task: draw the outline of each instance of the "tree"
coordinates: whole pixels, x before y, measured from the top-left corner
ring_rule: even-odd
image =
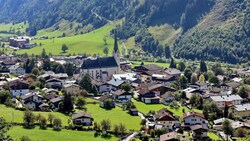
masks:
[[[58,65],[55,70],[55,73],[65,73],[65,69],[63,65],[59,64]]]
[[[32,75],[33,73],[36,77],[39,73],[39,69],[37,68],[33,68],[31,72],[32,72]]]
[[[33,141],[27,136],[22,136],[20,139],[20,141]]]
[[[74,108],[73,104],[73,100],[71,94],[65,92],[64,94],[62,111],[66,113],[68,113],[72,112],[72,111]]]
[[[166,58],[170,58],[171,57],[171,53],[169,45],[166,44],[165,47],[165,56]]]
[[[40,128],[42,129],[46,129],[47,127],[47,119],[46,118],[42,116],[40,119],[39,124]]]
[[[243,86],[239,89],[238,94],[243,98],[247,98],[248,96],[248,94],[245,87]]]
[[[184,62],[181,61],[180,63],[179,61],[178,68],[180,71],[184,71],[186,67]]]
[[[6,121],[4,118],[0,117],[0,140],[3,141],[11,141],[12,140],[10,136],[6,134],[10,128],[10,126]]]
[[[24,113],[23,120],[26,128],[30,128],[34,123],[35,119],[35,116],[32,111],[24,111]]]
[[[54,116],[54,114],[53,116],[50,112],[48,116],[48,120],[50,123],[51,126],[53,124]]]
[[[121,85],[121,87],[123,90],[127,92],[131,90],[131,85],[127,83],[125,83]]]
[[[209,103],[207,101],[203,106],[203,114],[206,119],[209,119]]]
[[[198,81],[197,76],[194,72],[191,77],[191,84],[194,84]]]
[[[175,58],[171,57],[170,65],[169,68],[176,68],[176,64],[174,59]]]
[[[179,80],[179,84],[182,89],[185,89],[187,87],[188,81],[187,77],[185,76],[181,76]]]
[[[104,101],[105,109],[110,109],[114,108],[114,104],[112,99],[109,98]]]
[[[224,117],[227,118],[229,113],[229,108],[226,104],[224,110]]]
[[[68,50],[68,46],[65,44],[63,44],[61,50],[64,52],[62,53],[66,53],[66,50]]]
[[[190,68],[186,68],[184,71],[184,76],[186,76],[188,80],[189,83],[191,81],[192,71]]]
[[[111,124],[110,120],[106,119],[105,119],[101,121],[101,126],[102,130],[106,132],[111,129]]]
[[[4,104],[5,101],[9,98],[11,98],[11,95],[9,91],[0,91],[0,103],[3,104]]]
[[[229,120],[226,119],[223,123],[222,125],[224,125],[222,127],[224,132],[227,136],[227,141],[228,141],[229,137],[229,136],[233,134],[233,129]]]
[[[46,52],[44,48],[43,49],[41,55],[42,58],[45,58],[46,56]]]
[[[109,48],[107,47],[106,46],[103,50],[103,53],[107,56],[109,52]]]
[[[75,68],[74,64],[70,63],[66,63],[64,67],[65,69],[65,74],[66,72],[68,76],[73,76]]]
[[[248,132],[247,131],[247,130],[243,128],[239,128],[234,132],[236,133],[234,133],[236,137],[242,138],[247,137]]]
[[[203,72],[207,72],[207,68],[206,64],[202,59],[200,62],[200,71]]]
[[[202,73],[199,77],[199,82],[201,83],[205,83],[205,77]]]
[[[86,105],[86,101],[84,97],[82,96],[78,96],[76,102],[76,106],[80,108],[81,109]]]
[[[84,76],[81,80],[80,79],[79,85],[87,91],[90,92],[92,91],[92,82],[91,77],[87,74],[85,75]]]
[[[62,122],[60,118],[55,118],[53,121],[53,129],[56,131],[60,131],[62,127]]]
[[[214,85],[219,85],[219,80],[217,76],[213,75],[211,76],[210,76],[208,81],[211,83],[216,84]]]

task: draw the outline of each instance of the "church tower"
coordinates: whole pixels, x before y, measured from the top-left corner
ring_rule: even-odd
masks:
[[[113,56],[115,59],[119,67],[120,70],[120,53],[118,47],[118,43],[116,33],[116,31],[114,37],[115,35],[114,39],[115,37],[114,45]]]

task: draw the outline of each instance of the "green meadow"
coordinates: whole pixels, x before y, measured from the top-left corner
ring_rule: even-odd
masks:
[[[110,37],[110,31],[111,31],[113,27],[111,25],[107,25],[88,33],[81,35],[71,36],[67,37],[50,39],[44,40],[34,40],[30,42],[33,43],[37,43],[38,45],[37,47],[30,49],[23,49],[16,52],[19,54],[28,53],[29,55],[33,54],[36,55],[40,55],[42,51],[43,47],[45,49],[47,54],[52,53],[53,55],[57,55],[78,54],[84,54],[84,53],[93,55],[94,54],[104,55],[103,50],[106,46],[109,48],[109,54],[112,54],[114,42],[114,39]],[[66,44],[68,46],[68,50],[64,54],[61,49],[62,45],[62,44]],[[106,38],[107,46],[106,44],[105,46],[104,38]]]
[[[104,141],[108,140],[111,141],[115,141],[119,138],[112,136],[109,138],[104,138],[100,136],[95,137],[93,132],[75,131],[69,130],[53,131],[53,129],[49,128],[46,130],[42,130],[37,127],[33,129],[26,129],[22,127],[18,126],[14,126],[8,131],[8,135],[10,135],[14,140],[18,140],[23,136],[27,136],[31,139],[35,141]]]

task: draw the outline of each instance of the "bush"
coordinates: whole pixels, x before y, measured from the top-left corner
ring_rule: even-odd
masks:
[[[53,121],[53,129],[56,131],[60,131],[62,128],[62,122],[60,118],[55,118]]]

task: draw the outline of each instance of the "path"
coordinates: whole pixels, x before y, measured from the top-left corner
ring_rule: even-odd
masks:
[[[134,132],[134,133],[127,137],[128,138],[121,140],[124,141],[130,141],[133,137],[134,139],[134,136],[138,135],[139,132]]]

